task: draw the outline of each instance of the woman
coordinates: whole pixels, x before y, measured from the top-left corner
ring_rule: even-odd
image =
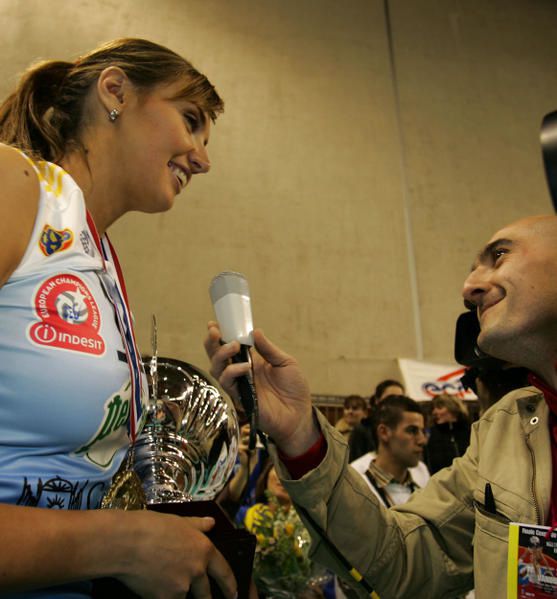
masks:
[[[0,254],[0,381],[0,523],[4,550],[0,552],[0,593],[43,588],[24,597],[88,597],[91,578],[114,576],[143,597],[183,597],[190,587],[195,597],[210,597],[207,573],[214,577],[227,597],[235,596],[236,584],[229,566],[204,535],[214,525],[211,519],[188,519],[142,511],[96,510],[126,452],[128,440],[136,437],[145,416],[146,384],[135,343],[122,275],[105,230],[128,211],[158,212],[168,210],[193,175],[209,171],[207,148],[210,124],[223,109],[222,101],[208,80],[175,52],[139,38],[113,41],[72,62],[50,61],[34,66],[23,77],[18,87],[0,108],[0,148],[2,247]]]
[[[345,398],[343,408],[343,415],[335,424],[335,429],[341,433],[348,443],[351,434],[357,425],[366,417],[367,409],[366,400],[362,397],[358,395],[350,395]]]
[[[431,474],[451,465],[454,459],[463,455],[469,445],[471,429],[466,408],[461,400],[453,395],[442,394],[432,398],[432,414],[433,424],[431,428],[426,449],[426,462]]]

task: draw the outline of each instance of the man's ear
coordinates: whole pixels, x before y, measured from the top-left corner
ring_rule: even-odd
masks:
[[[111,66],[104,69],[99,76],[96,87],[97,92],[100,102],[108,113],[114,109],[120,110],[128,100],[133,87],[127,75],[121,68],[115,66]]]
[[[382,442],[386,445],[390,439],[391,435],[391,430],[386,424],[382,423],[380,423],[377,427],[377,435],[378,441]]]

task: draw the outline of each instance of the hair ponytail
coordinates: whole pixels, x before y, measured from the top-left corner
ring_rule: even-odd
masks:
[[[80,115],[75,115],[77,119],[68,118],[63,111],[57,110],[57,101],[64,81],[74,65],[63,61],[44,61],[33,66],[25,72],[16,89],[0,106],[0,141],[16,147],[33,156],[55,161],[63,155],[68,139],[75,131]]]

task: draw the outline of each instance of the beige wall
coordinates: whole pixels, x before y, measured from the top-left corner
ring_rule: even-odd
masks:
[[[250,282],[256,324],[301,361],[316,394],[368,393],[380,378],[397,375],[396,357],[451,361],[455,317],[461,312],[460,285],[477,248],[495,228],[522,215],[551,210],[541,165],[538,135],[541,116],[557,107],[557,80],[552,70],[557,58],[553,29],[557,16],[556,3],[539,0],[390,0],[386,15],[384,1],[374,0],[131,0],[0,0],[0,23],[4,41],[0,64],[0,91],[4,96],[12,87],[17,73],[36,58],[69,58],[115,36],[144,36],[179,50],[210,77],[226,100],[226,111],[216,124],[210,146],[213,168],[210,175],[196,178],[170,213],[151,216],[131,214],[115,225],[112,234],[124,265],[141,347],[148,353],[150,316],[155,311],[159,322],[160,353],[207,366],[202,346],[206,321],[213,316],[207,290],[211,277],[226,268],[245,272]]]

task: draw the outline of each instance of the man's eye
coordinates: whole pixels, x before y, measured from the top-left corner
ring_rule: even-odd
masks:
[[[492,255],[495,262],[500,258],[507,253],[508,253],[508,250],[504,248],[495,248],[493,251]]]

